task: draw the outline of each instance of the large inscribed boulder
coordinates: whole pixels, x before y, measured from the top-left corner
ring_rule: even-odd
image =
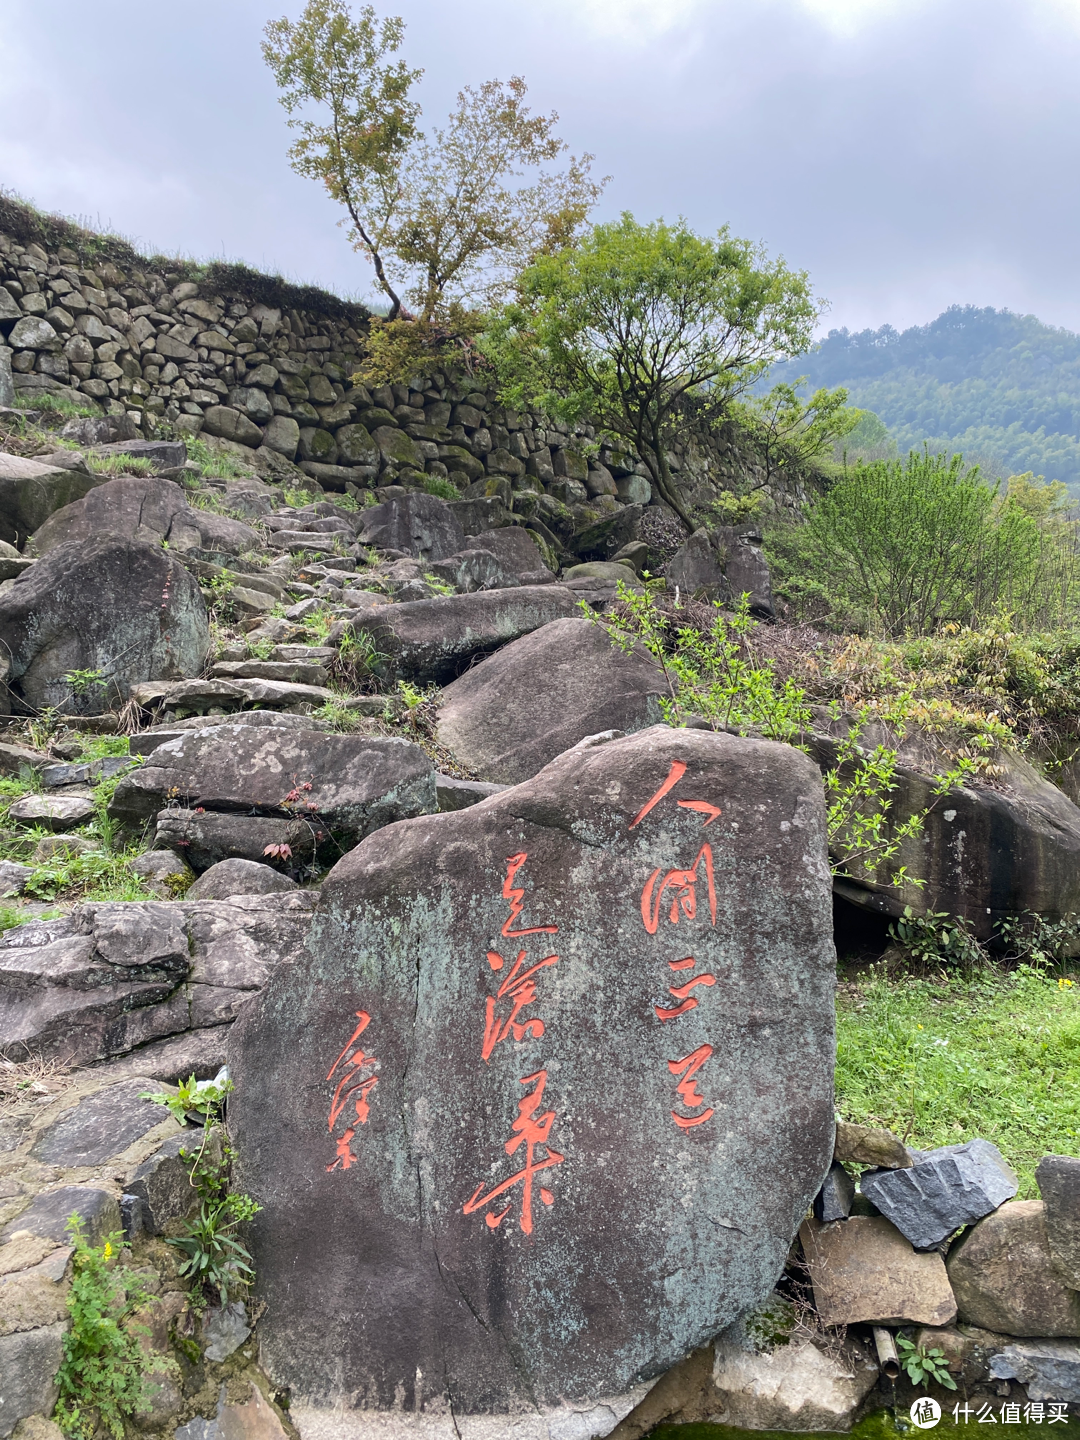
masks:
[[[801,753],[778,744],[657,726],[622,739],[565,753],[531,780],[456,813],[407,819],[367,838],[330,872],[308,943],[245,1008],[230,1045],[230,1120],[240,1159],[237,1183],[264,1207],[253,1225],[263,1362],[300,1408],[402,1409],[443,1417],[448,1436],[464,1414],[545,1414],[568,1405],[621,1396],[658,1375],[768,1294],[833,1155],[833,953],[822,788],[815,768]]]

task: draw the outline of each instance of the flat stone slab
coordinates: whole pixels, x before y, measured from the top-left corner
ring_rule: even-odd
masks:
[[[83,1220],[87,1239],[93,1244],[100,1244],[110,1234],[120,1229],[120,1214],[117,1200],[107,1189],[93,1186],[65,1186],[55,1190],[39,1193],[28,1208],[15,1217],[0,1233],[0,1241],[5,1241],[21,1229],[66,1246],[71,1241],[66,1223],[74,1213]]]
[[[68,826],[80,824],[91,818],[95,812],[92,800],[81,797],[74,797],[33,795],[18,801],[9,808],[9,816],[25,825],[40,826],[58,832],[66,830]]]
[[[291,1385],[296,1402],[412,1411],[453,1397],[454,1417],[521,1414],[522,1422],[569,1396],[581,1413],[665,1370],[771,1291],[795,1231],[831,1162],[834,957],[822,793],[815,767],[792,747],[657,726],[633,736],[564,755],[530,781],[453,814],[418,817],[381,829],[344,857],[326,879],[310,939],[244,1009],[230,1039],[230,1127],[239,1155],[236,1184],[265,1206],[251,1229],[263,1314],[260,1351],[276,1383]]]
[[[121,1082],[85,1098],[46,1129],[32,1147],[33,1157],[46,1163],[67,1167],[99,1165],[120,1152],[171,1117],[166,1109],[140,1097],[141,1092],[157,1088],[151,1081],[139,1078]]]
[[[995,1145],[985,1140],[979,1139],[926,1152],[911,1152],[914,1163],[910,1168],[885,1170],[875,1175],[864,1175],[860,1187],[864,1195],[899,1229],[917,1250],[929,1250],[958,1229],[990,1213],[1017,1194],[1018,1180]]]

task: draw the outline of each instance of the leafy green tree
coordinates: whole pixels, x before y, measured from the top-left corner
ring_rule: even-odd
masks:
[[[763,476],[753,489],[760,490],[814,465],[830,454],[839,442],[860,423],[860,418],[868,413],[846,406],[847,391],[842,388],[832,391],[818,389],[807,401],[800,398],[794,385],[780,382],[764,395],[754,397],[739,406],[737,414],[742,429],[747,433],[763,462]]]
[[[294,170],[322,182],[332,198],[346,207],[351,224],[350,239],[372,262],[379,284],[391,303],[387,324],[416,320],[426,332],[438,325],[469,329],[466,309],[496,304],[529,259],[567,244],[577,232],[604,185],[590,176],[591,156],[569,157],[562,169],[551,167],[568,149],[555,132],[558,114],[534,115],[524,101],[528,90],[521,76],[462,89],[446,127],[423,134],[418,127],[420,108],[409,92],[422,72],[386,58],[399,50],[405,29],[399,17],[380,20],[367,4],[354,22],[345,0],[308,0],[299,22],[283,19],[267,25],[263,54],[281,91],[280,99],[300,137],[288,152]],[[388,356],[401,349],[401,336],[393,333],[382,347]],[[415,317],[403,310],[403,295],[418,309]]]
[[[644,460],[660,494],[692,530],[694,525],[672,476],[667,451],[690,396],[717,417],[777,358],[794,355],[808,347],[818,312],[806,276],[722,228],[714,239],[696,236],[684,222],[640,224],[628,211],[617,221],[596,225],[579,244],[539,256],[521,275],[516,298],[495,321],[481,342],[500,370],[507,403],[533,405],[570,422],[586,417],[608,436],[632,444]]]
[[[1011,495],[983,479],[978,467],[965,465],[963,457],[911,452],[905,461],[884,461],[856,466],[844,472],[810,508],[804,524],[791,533],[773,532],[781,570],[796,571],[798,584],[831,600],[835,612],[888,636],[924,635],[946,626],[976,624],[1003,608],[1022,617],[1025,626],[1054,624],[1072,609],[1077,577],[1075,526],[1054,509],[1059,491],[1047,497],[1025,476]]]
[[[416,132],[420,108],[408,93],[423,71],[408,68],[403,61],[383,62],[400,48],[405,26],[398,16],[379,21],[372,5],[365,5],[355,23],[344,0],[309,0],[296,23],[284,18],[266,25],[262,53],[281,92],[279,99],[299,137],[288,153],[294,171],[322,182],[331,198],[344,206],[351,221],[350,241],[370,258],[380,287],[391,302],[390,318],[398,315],[402,303],[386,272],[385,259],[392,240],[403,191],[401,167]],[[296,111],[315,106],[320,119],[299,117]]]

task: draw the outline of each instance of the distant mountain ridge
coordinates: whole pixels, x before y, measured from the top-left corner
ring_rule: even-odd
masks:
[[[875,412],[885,422],[901,453],[927,442],[932,450],[960,451],[1004,474],[1031,472],[1062,481],[1080,496],[1080,335],[1009,311],[955,305],[929,323],[899,332],[889,325],[853,333],[846,328],[834,330],[809,355],[773,368],[769,383],[808,377],[808,388],[846,386],[852,404]]]

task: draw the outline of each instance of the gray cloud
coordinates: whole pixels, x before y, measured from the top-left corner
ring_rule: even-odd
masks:
[[[1073,0],[902,0],[890,6],[856,0],[674,0],[664,6],[637,0],[401,1],[410,61],[425,66],[424,98],[430,120],[445,114],[459,85],[523,72],[537,108],[556,108],[571,147],[596,152],[598,169],[613,176],[601,213],[630,208],[641,218],[682,213],[701,231],[726,223],[810,271],[817,290],[833,302],[827,324],[915,324],[954,302],[1006,306],[1079,330],[1080,137],[1080,6]],[[291,175],[284,157],[288,134],[258,48],[262,25],[299,2],[188,0],[184,6],[101,0],[90,9],[67,0],[8,0],[0,14],[5,83],[0,98],[0,181],[49,208],[110,225],[142,245],[208,258],[225,255],[354,295],[369,289],[368,273],[335,226],[337,212],[313,184]]]

